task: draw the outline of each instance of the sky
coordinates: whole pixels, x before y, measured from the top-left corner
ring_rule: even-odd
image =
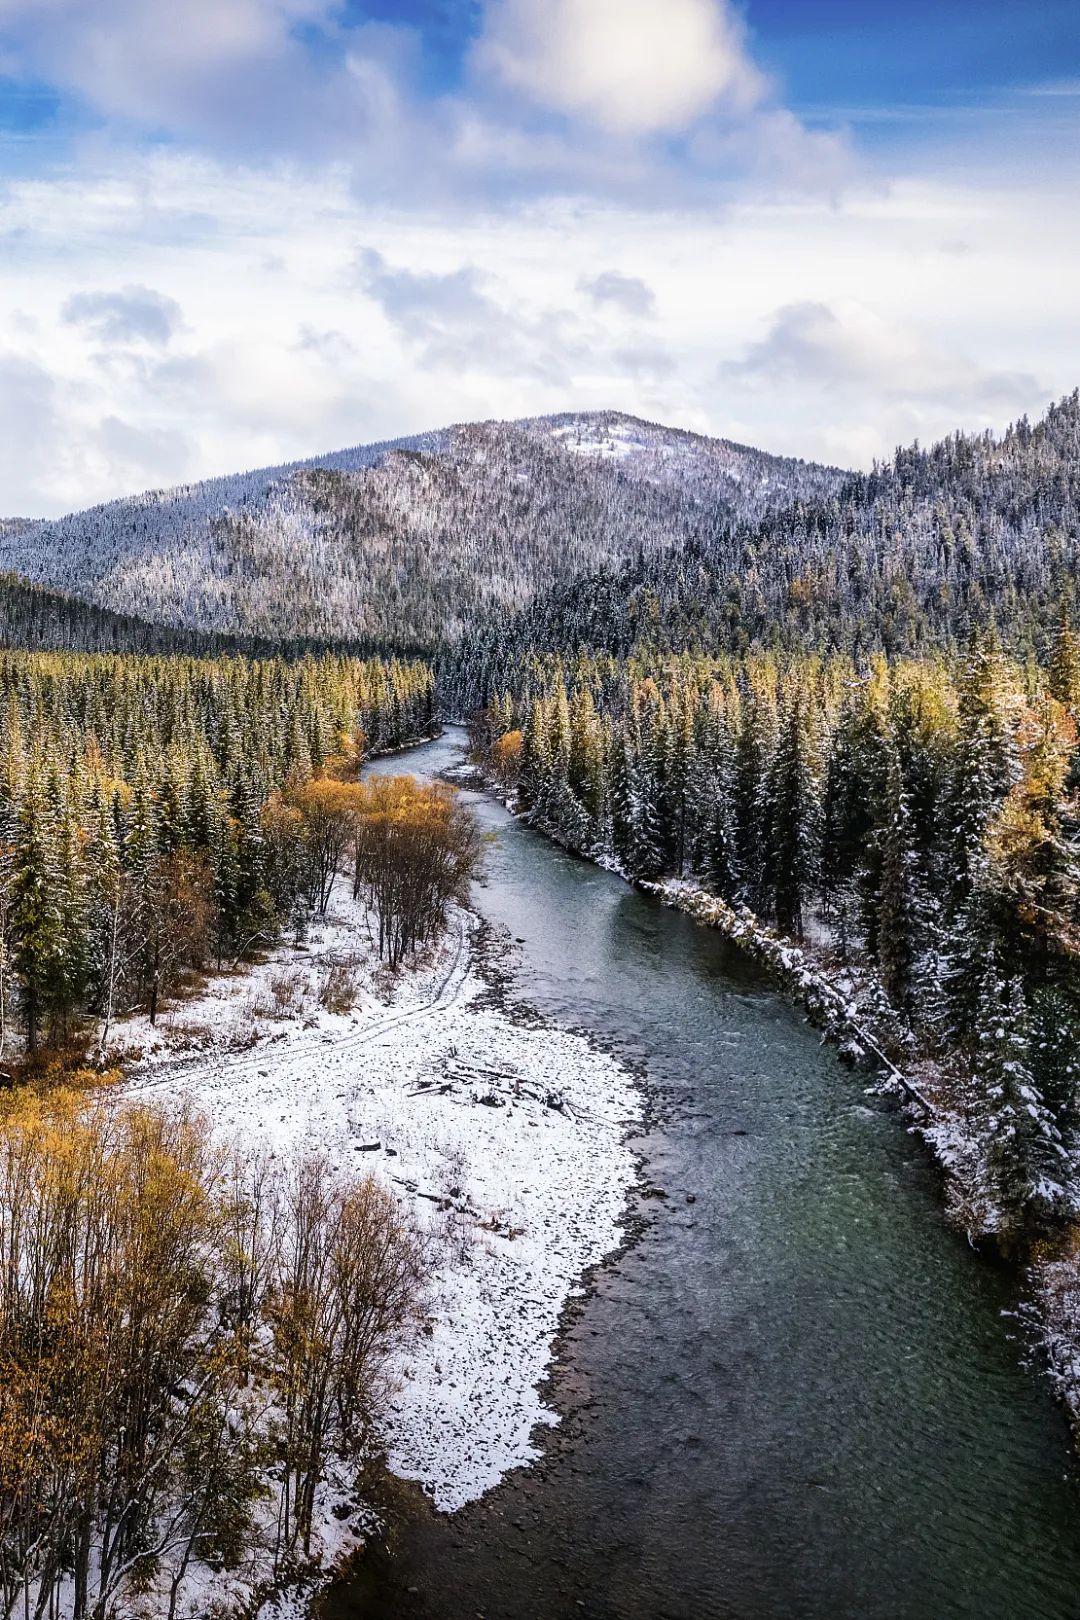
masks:
[[[0,0],[0,516],[52,515],[113,497],[467,420],[606,407],[841,466],[866,466],[902,443],[1006,425],[1080,385],[1080,9],[1075,0],[358,0]]]

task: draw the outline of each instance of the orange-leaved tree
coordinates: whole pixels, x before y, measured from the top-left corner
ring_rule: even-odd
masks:
[[[453,788],[439,783],[422,783],[409,775],[375,777],[361,785],[363,797],[356,822],[354,848],[354,893],[365,895],[378,920],[380,956],[396,967],[406,954],[432,938],[445,923],[446,908],[451,900],[463,901],[480,860],[482,840],[476,819]]]

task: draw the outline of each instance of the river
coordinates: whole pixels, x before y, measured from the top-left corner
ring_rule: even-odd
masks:
[[[1080,1508],[1065,1423],[1038,1379],[1025,1371],[1006,1315],[1016,1302],[1009,1276],[977,1256],[943,1223],[934,1169],[892,1105],[864,1096],[863,1083],[720,937],[561,850],[478,793],[468,795],[494,842],[474,901],[481,915],[516,938],[513,992],[557,1021],[588,1030],[646,1071],[657,1122],[640,1144],[650,1177],[668,1196],[641,1206],[651,1217],[638,1241],[608,1269],[566,1331],[552,1393],[565,1417],[542,1462],[451,1519],[420,1511],[327,1611],[332,1620],[366,1616],[432,1620],[710,1620],[837,1620],[1076,1620],[1080,1613]],[[462,734],[456,732],[378,767],[431,775],[462,758]]]

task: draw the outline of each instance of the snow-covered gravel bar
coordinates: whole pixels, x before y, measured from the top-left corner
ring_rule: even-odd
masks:
[[[458,910],[435,959],[387,984],[374,958],[365,918],[340,879],[326,921],[313,926],[304,949],[282,947],[264,965],[212,980],[198,998],[181,1003],[153,1032],[142,1019],[124,1025],[124,1040],[143,1051],[130,1083],[131,1094],[189,1097],[221,1131],[279,1151],[305,1145],[327,1150],[340,1164],[378,1172],[432,1233],[437,1258],[432,1293],[432,1329],[402,1361],[388,1418],[387,1443],[394,1472],[421,1483],[440,1510],[451,1511],[487,1491],[509,1470],[534,1458],[533,1428],[556,1420],[539,1396],[563,1305],[587,1270],[619,1245],[626,1194],[637,1172],[626,1138],[642,1109],[630,1072],[577,1033],[519,1022],[496,1002],[474,961],[480,923]],[[333,1014],[320,1005],[319,993],[333,964],[350,957],[359,995],[353,1011]]]

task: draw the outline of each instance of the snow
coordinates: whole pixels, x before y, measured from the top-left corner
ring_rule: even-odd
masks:
[[[585,418],[579,423],[553,428],[552,435],[568,453],[591,457],[620,460],[634,455],[644,448],[643,440],[631,432],[629,423],[617,419],[605,424]]]
[[[538,1455],[533,1430],[558,1420],[539,1395],[562,1310],[586,1271],[620,1245],[625,1198],[637,1174],[627,1135],[641,1116],[641,1100],[628,1070],[578,1034],[519,1018],[498,1004],[477,966],[478,919],[459,909],[435,958],[391,984],[372,952],[366,915],[340,879],[325,923],[314,927],[305,946],[282,947],[262,966],[212,979],[196,998],[180,1003],[153,1032],[143,1017],[126,1022],[123,1039],[136,1062],[130,1095],[184,1097],[206,1112],[220,1132],[281,1153],[306,1146],[328,1151],[339,1164],[376,1172],[416,1213],[435,1246],[430,1332],[400,1358],[384,1436],[392,1470],[421,1484],[441,1511],[456,1510]],[[358,1002],[350,1013],[327,1012],[317,999],[328,965],[356,958]],[[272,985],[288,982],[289,1013],[274,1017]]]
[[[473,423],[127,498],[48,521],[0,523],[0,566],[36,582],[160,624],[271,636],[413,641],[451,640],[479,608],[517,610],[549,582],[679,542],[699,527],[698,509],[750,522],[799,496],[832,495],[843,483],[840,473],[608,412],[502,422]],[[363,509],[365,544],[356,553],[355,511]],[[448,591],[457,605],[449,620],[435,609]],[[505,498],[508,487],[520,493],[510,512]],[[410,584],[402,596],[402,556]]]

